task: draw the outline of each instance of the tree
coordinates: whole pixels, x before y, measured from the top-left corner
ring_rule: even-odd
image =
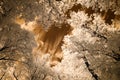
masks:
[[[120,70],[120,39],[119,41],[120,35],[119,31],[120,29],[120,0],[104,0],[106,1],[100,0],[0,0],[0,79],[3,80],[119,80]]]

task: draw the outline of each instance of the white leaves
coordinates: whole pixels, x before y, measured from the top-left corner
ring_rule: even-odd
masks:
[[[85,22],[89,21],[89,19],[87,15],[87,13],[86,15],[84,11],[78,11],[77,13],[73,12],[70,14],[71,17],[72,18],[67,20],[70,25],[74,27],[76,26],[76,27],[80,26],[81,23],[81,25],[87,23]]]

